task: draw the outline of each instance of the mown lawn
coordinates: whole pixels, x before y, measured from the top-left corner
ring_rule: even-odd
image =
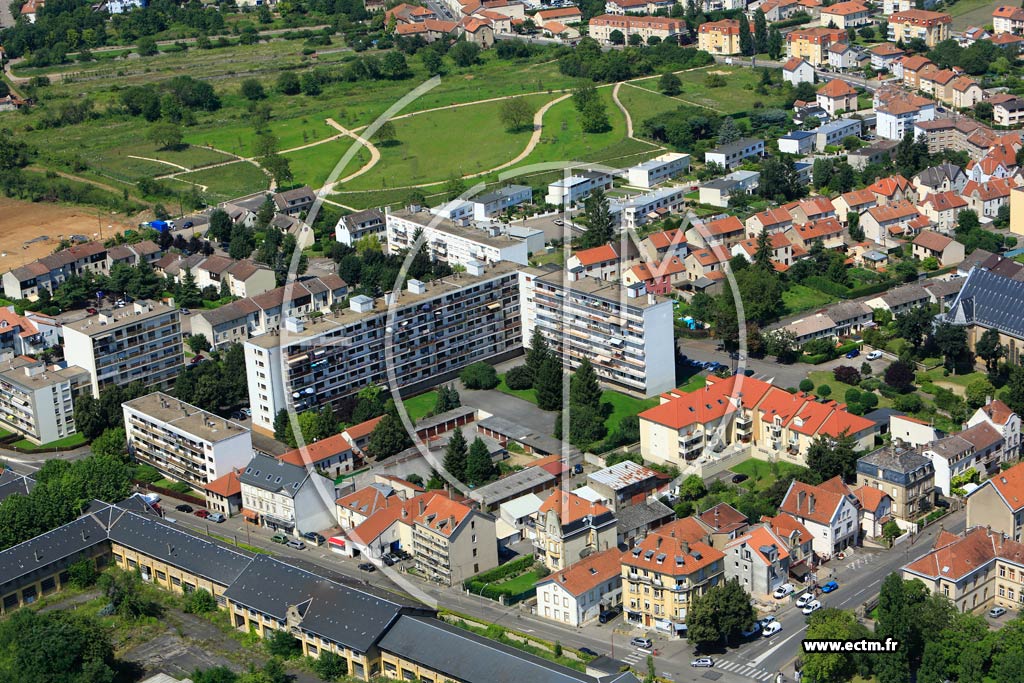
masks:
[[[398,144],[380,148],[381,159],[372,170],[338,188],[344,190],[372,190],[442,181],[454,176],[463,176],[487,171],[511,160],[523,151],[531,136],[529,129],[509,133],[500,121],[501,101],[423,113],[393,121]],[[555,97],[547,95],[533,95],[526,98],[535,110]],[[330,151],[330,144],[309,149],[314,154],[328,153],[333,165],[341,155]]]
[[[403,400],[403,403],[410,418],[414,423],[419,421],[429,412],[433,410],[436,402],[437,391],[431,391]]]
[[[500,382],[496,389],[501,392],[527,401],[536,405],[537,403],[536,393],[534,389],[516,390],[509,388],[505,382],[505,375],[499,375]]]
[[[831,389],[831,393],[828,398],[841,402],[845,402],[845,394],[847,390],[854,388],[863,393],[859,387],[853,387],[844,383],[836,381],[832,371],[813,371],[808,373],[808,378],[814,383],[815,387],[812,393],[816,395],[820,396],[820,387],[828,385]],[[878,399],[878,408],[887,408],[892,407],[892,399],[886,397],[877,392],[874,392]],[[858,359],[852,359],[849,364],[859,369]]]
[[[687,104],[668,96],[653,91],[657,86],[657,80],[636,83],[637,88],[627,83],[619,89],[619,99],[629,112],[633,120],[634,132],[637,133],[643,121],[668,111],[672,111]]]
[[[83,445],[88,442],[82,434],[76,433],[48,443],[37,445],[27,439],[15,441],[12,445],[17,448],[29,451],[47,449],[71,449]]]
[[[943,7],[941,11],[950,14],[953,18],[953,29],[960,30],[973,26],[981,27],[992,24],[992,12],[999,3],[994,3],[989,0],[959,0],[953,4]]]
[[[786,479],[797,474],[802,469],[798,466],[783,462],[771,463],[754,458],[750,458],[729,469],[738,474],[745,474],[750,478],[743,482],[742,486],[758,491],[767,489],[779,478]]]
[[[705,375],[698,373],[689,378],[689,379],[685,384],[678,387],[680,391],[691,393],[705,387],[707,382]]]
[[[204,193],[209,198],[222,201],[239,197],[265,190],[269,187],[269,178],[261,169],[248,162],[237,162],[210,169],[196,171],[179,175],[174,179],[185,184],[194,183],[208,187]]]
[[[500,582],[494,585],[506,588],[517,593],[525,592],[535,585],[538,579],[540,578],[535,570],[531,570],[505,581]]]
[[[610,432],[619,422],[623,418],[631,415],[635,415],[659,404],[659,398],[640,399],[615,391],[607,390],[602,393],[602,402],[610,403],[613,407],[613,411],[604,422]]]
[[[782,296],[787,315],[818,308],[834,302],[837,298],[818,290],[799,284],[791,284]]]
[[[357,150],[336,177],[342,178],[357,170],[370,160],[370,153],[366,148],[352,139],[347,137],[283,155],[289,160],[292,172],[297,182],[305,183],[317,189],[324,185],[335,167],[355,144]],[[371,175],[376,172],[377,166],[366,174]]]
[[[715,64],[701,69],[686,71],[677,74],[682,84],[682,92],[678,97],[679,105],[686,104],[699,107],[703,107],[726,114],[730,114],[751,110],[753,101],[761,101],[766,109],[781,106],[782,98],[778,88],[769,89],[769,94],[764,96],[755,94],[754,89],[761,79],[757,71],[749,68]],[[725,78],[726,86],[713,88],[707,87],[706,81],[708,74],[719,74]],[[636,82],[640,86],[655,92],[658,82],[656,77]]]

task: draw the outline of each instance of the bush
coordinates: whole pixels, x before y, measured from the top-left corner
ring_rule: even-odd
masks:
[[[878,406],[879,400],[877,394],[866,392],[860,395],[859,403],[868,411],[872,410]]]
[[[199,589],[185,594],[185,599],[184,612],[192,614],[201,614],[213,612],[217,610],[217,605],[216,600],[213,595],[204,589]]]
[[[500,383],[496,372],[493,366],[483,362],[478,362],[470,365],[463,370],[460,374],[460,378],[464,385],[469,389],[493,389]]]
[[[858,389],[854,388],[851,388],[845,391],[844,398],[845,402],[851,404],[860,403],[862,395]]]
[[[326,651],[321,651],[320,656],[311,662],[311,667],[316,674],[323,680],[328,681],[335,681],[348,674],[347,660],[332,652]]]
[[[524,390],[532,388],[533,384],[533,374],[532,369],[525,365],[520,365],[509,370],[506,374],[504,379],[507,387],[514,390]]]
[[[859,384],[861,380],[861,376],[858,370],[851,366],[842,365],[835,368],[833,374],[835,380],[852,386]]]
[[[151,484],[163,478],[161,473],[155,468],[149,465],[141,464],[136,466],[133,474],[133,478],[138,481],[144,483]]]
[[[912,413],[918,412],[922,410],[924,406],[922,400],[917,394],[911,393],[912,394],[897,395],[893,401],[893,407],[897,410]]]
[[[809,379],[805,378],[799,382],[799,390],[806,393],[812,392],[814,389],[814,383]]]
[[[881,379],[873,378],[866,378],[859,383],[859,387],[864,390],[870,392],[877,391],[882,385]]]
[[[68,567],[68,572],[70,579],[70,583],[75,587],[81,589],[93,586],[96,582],[99,575],[94,560],[87,558],[76,562]]]
[[[284,659],[289,659],[300,655],[302,651],[302,646],[299,640],[286,631],[274,630],[270,635],[265,638],[264,644],[269,654],[276,657],[280,657]]]
[[[828,385],[822,385],[818,387],[817,392],[818,395],[823,398],[827,398],[831,395],[832,391],[831,387]]]

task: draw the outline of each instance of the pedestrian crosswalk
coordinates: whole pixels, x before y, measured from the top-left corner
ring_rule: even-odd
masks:
[[[636,666],[645,660],[647,653],[635,650],[631,650],[629,653],[623,656],[621,660],[633,666]]]
[[[770,672],[733,662],[724,660],[715,660],[715,669],[742,676],[751,680],[764,682],[769,681],[773,678],[774,674]]]

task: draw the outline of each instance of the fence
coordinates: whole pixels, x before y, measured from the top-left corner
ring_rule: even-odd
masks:
[[[134,481],[140,488],[165,496],[203,507],[206,507],[206,500],[195,495],[187,493],[182,493],[170,489],[139,481]]]

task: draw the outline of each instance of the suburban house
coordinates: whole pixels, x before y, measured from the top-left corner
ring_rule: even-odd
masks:
[[[1011,192],[1016,187],[1016,181],[1012,178],[1001,178],[993,177],[985,182],[968,181],[962,189],[960,196],[967,202],[968,208],[975,211],[978,216],[982,221],[995,219],[998,215],[1000,207],[1010,204]]]
[[[899,520],[909,522],[914,521],[933,508],[935,482],[933,461],[921,454],[921,449],[905,444],[895,436],[893,442],[857,460],[857,487],[872,487],[886,493],[892,500],[892,515]]]
[[[206,499],[207,508],[215,512],[219,512],[227,517],[240,513],[242,506],[241,485],[238,469],[232,471],[210,482],[203,487]]]
[[[779,510],[800,521],[813,536],[813,550],[819,557],[828,558],[848,547],[857,545],[860,537],[859,515],[855,496],[837,477],[819,486],[812,486],[796,480],[792,482]]]
[[[622,262],[614,245],[606,244],[601,246],[577,251],[566,260],[566,268],[571,273],[576,273],[580,276],[585,276],[607,281],[618,280],[620,276],[620,269]]]
[[[857,28],[872,23],[871,15],[872,11],[869,7],[858,0],[848,0],[821,8],[820,21],[822,26],[828,26],[833,25],[838,28],[843,29]]]
[[[978,527],[985,527],[1020,543],[1024,529],[1024,464],[1019,464],[1009,469],[998,473],[967,495],[967,528]]]
[[[535,545],[538,557],[552,572],[565,569],[589,554],[617,547],[617,532],[615,514],[603,505],[588,501],[569,491],[555,490],[546,499],[538,511],[537,516]]]
[[[792,57],[783,64],[783,80],[796,85],[803,82],[814,83],[815,77],[815,69],[807,60],[801,57]]]
[[[992,25],[994,34],[1001,34],[1006,33],[1019,35],[1024,33],[1024,10],[1018,6],[1008,5],[1000,5],[995,8],[992,13]]]
[[[697,515],[698,520],[708,527],[712,546],[718,549],[723,549],[731,542],[740,536],[745,534],[750,525],[747,519],[744,515],[727,503],[718,503],[707,510]]]
[[[918,199],[922,200],[931,193],[950,192],[960,193],[969,180],[961,167],[946,161],[938,165],[926,168],[912,178],[912,183],[917,188]]]
[[[934,222],[938,231],[947,234],[952,234],[957,223],[957,219],[960,212],[968,207],[967,202],[959,195],[952,192],[942,192],[929,195],[922,201],[918,205],[922,213]]]
[[[892,499],[887,493],[876,487],[866,485],[855,489],[853,493],[857,500],[860,517],[861,530],[866,536],[878,539],[883,538],[884,534],[883,530],[886,523],[892,520]]]
[[[699,187],[699,203],[722,208],[727,208],[731,199],[736,196],[751,195],[759,188],[760,172],[748,170],[737,170],[723,177],[713,179],[702,183]]]
[[[828,49],[831,44],[846,41],[848,37],[846,31],[838,28],[819,27],[815,28],[798,28],[786,34],[787,57],[801,57],[805,59],[813,66],[817,68],[828,64]]]
[[[771,529],[777,537],[784,540],[786,544],[786,549],[790,557],[789,566],[790,575],[802,581],[810,571],[814,564],[813,536],[805,526],[790,514],[780,513],[774,517],[763,516],[760,521]]]
[[[1017,459],[1021,453],[1021,418],[1001,400],[990,397],[986,404],[978,409],[968,420],[967,426],[972,427],[983,422],[987,423],[999,432],[1004,440],[1004,452],[1007,460]]]
[[[916,205],[906,200],[898,200],[886,204],[868,208],[861,216],[860,225],[866,239],[883,246],[893,245],[892,239],[897,238],[911,231],[910,224],[921,217]]]
[[[912,243],[912,253],[914,257],[922,261],[927,258],[932,257],[938,260],[939,264],[944,267],[957,264],[964,259],[964,246],[950,237],[930,230],[922,230],[914,239]]]
[[[986,422],[981,422],[958,433],[944,437],[925,446],[922,453],[931,460],[935,469],[935,478],[936,486],[944,496],[953,495],[954,479],[958,477],[968,475],[971,469],[983,476],[994,473],[1002,462],[1006,461],[1004,450],[1004,441],[998,430]]]
[[[594,620],[604,611],[622,605],[621,552],[616,547],[587,556],[568,569],[552,573],[536,583],[537,615],[558,622],[577,627]]]
[[[705,164],[716,163],[726,170],[730,170],[743,162],[747,158],[763,156],[765,151],[764,141],[756,138],[744,138],[734,142],[719,146],[705,153]]]
[[[384,214],[378,209],[369,209],[352,213],[341,217],[335,227],[335,236],[337,241],[348,246],[352,246],[363,237],[376,236],[386,242],[386,227]]]
[[[766,598],[780,585],[788,580],[790,556],[787,547],[788,543],[780,537],[768,525],[759,525],[748,530],[725,546],[725,579],[735,579],[751,595]]]

